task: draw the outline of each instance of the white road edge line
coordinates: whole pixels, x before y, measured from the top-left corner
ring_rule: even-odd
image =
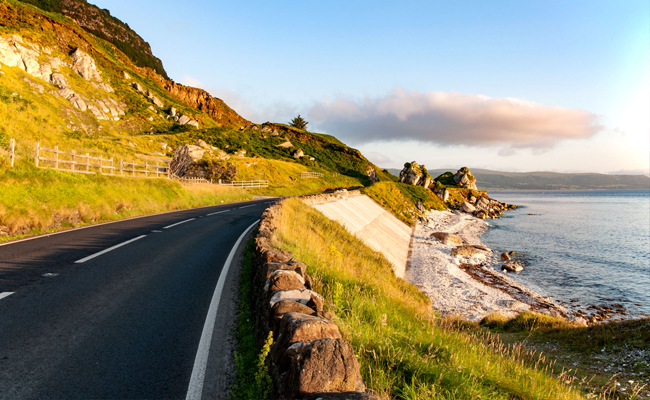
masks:
[[[226,212],[231,211],[229,210],[223,210],[225,211],[221,211],[208,214],[205,216],[210,216]]]
[[[174,224],[163,227],[162,229],[168,229],[181,224],[191,221],[196,219],[197,218],[192,218]]]
[[[9,296],[13,294],[15,292],[3,292],[1,293],[0,294],[0,299],[2,299]]]
[[[77,261],[74,262],[76,263],[83,263],[89,260],[104,254],[111,251],[128,244],[140,239],[146,237],[146,235],[142,235],[140,236],[132,239],[111,247],[104,250],[81,259]]]
[[[202,395],[210,347],[220,299],[230,266],[233,260],[238,247],[247,233],[256,225],[261,221],[257,220],[242,233],[230,252],[219,277],[209,308],[205,323],[203,329],[192,372],[187,394],[185,400],[200,400]]]
[[[253,205],[249,205],[245,206],[239,207],[237,208],[240,209],[255,206]]]

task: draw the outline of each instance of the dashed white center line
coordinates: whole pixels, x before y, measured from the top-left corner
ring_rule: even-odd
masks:
[[[223,210],[225,211],[221,211],[208,214],[205,216],[210,216],[226,212],[228,212],[231,210]]]
[[[162,233],[162,231],[158,230],[153,230],[150,232],[155,233]]]
[[[142,235],[140,236],[135,238],[119,244],[106,249],[97,253],[91,255],[82,259],[74,262],[76,263],[83,263],[89,260],[104,254],[111,251],[128,244],[140,239],[146,237],[146,235]]]
[[[186,220],[170,225],[164,227],[161,229],[168,229],[181,224],[191,221],[196,219],[197,218],[193,218]]]
[[[0,294],[0,299],[2,299],[9,296],[15,292],[3,292],[1,293]]]
[[[240,209],[254,206],[256,205],[249,205],[240,207],[238,208]]]

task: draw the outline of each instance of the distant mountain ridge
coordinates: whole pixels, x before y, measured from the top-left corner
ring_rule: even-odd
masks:
[[[31,4],[43,10],[58,13],[72,19],[85,30],[111,43],[127,55],[134,64],[139,67],[149,67],[165,78],[169,79],[161,60],[154,56],[148,43],[125,23],[111,15],[109,10],[100,8],[83,0],[18,0],[24,3]]]
[[[522,173],[495,171],[486,169],[470,168],[477,180],[476,184],[479,190],[650,190],[650,178],[643,175],[611,175],[592,173],[574,173],[536,172],[528,172]],[[431,176],[436,177],[450,169],[428,169]],[[399,175],[400,169],[387,169],[394,175]]]

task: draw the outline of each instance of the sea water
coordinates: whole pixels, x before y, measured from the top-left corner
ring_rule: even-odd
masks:
[[[620,304],[626,307],[629,317],[636,317],[650,313],[650,191],[490,191],[489,196],[498,200],[519,206],[516,210],[506,212],[501,219],[489,220],[490,227],[481,240],[498,255],[504,252],[515,251],[514,257],[525,262],[524,272],[508,274],[532,289],[574,308],[593,304],[597,305]],[[493,266],[499,268],[500,263]]]

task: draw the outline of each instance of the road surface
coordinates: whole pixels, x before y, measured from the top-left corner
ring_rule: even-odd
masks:
[[[94,226],[7,244],[0,246],[0,399],[185,399],[200,352],[199,343],[205,334],[206,318],[223,267],[233,247],[244,232],[257,221],[271,200],[263,200],[180,211]],[[212,365],[217,354],[228,346],[223,337],[229,315],[220,315],[229,310],[235,278],[228,276],[222,303],[212,339],[206,344],[212,347]],[[197,390],[204,398],[218,395],[209,387],[216,378],[213,365],[206,373],[205,390]],[[196,387],[190,397],[197,395]]]

